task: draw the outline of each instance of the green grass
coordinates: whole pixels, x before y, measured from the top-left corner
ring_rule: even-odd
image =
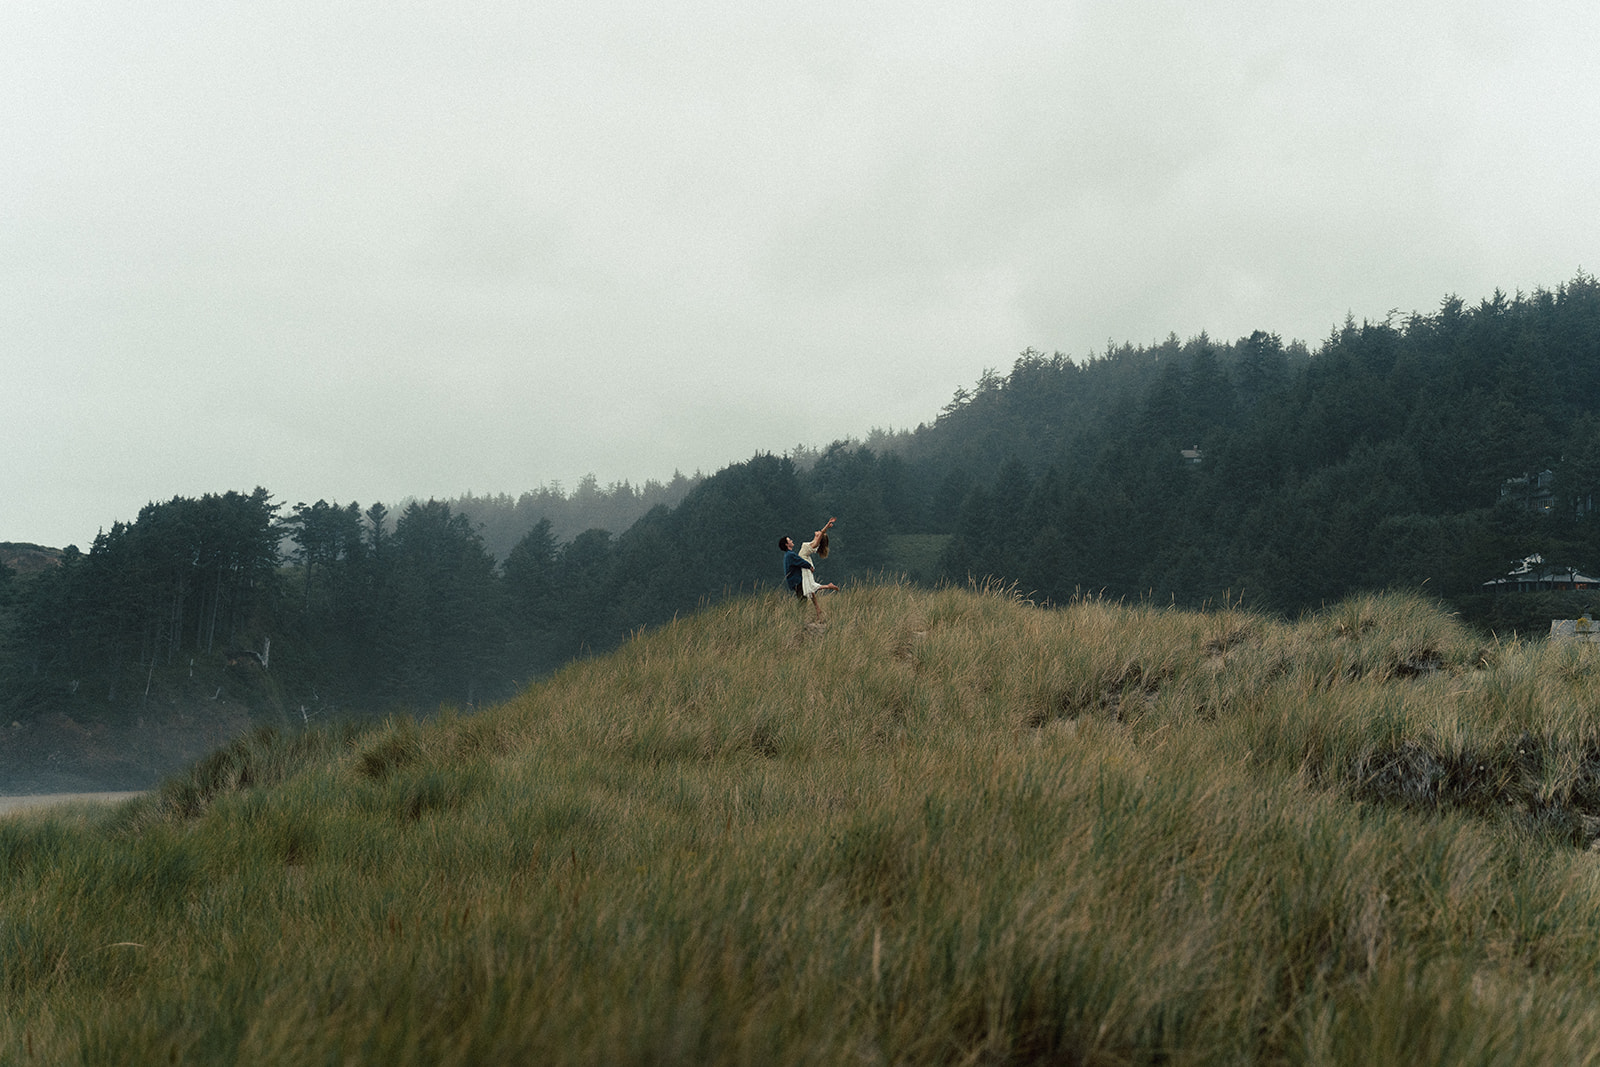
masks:
[[[1485,642],[1422,600],[1365,596],[1288,625],[1232,607],[1200,613],[1088,600],[1046,611],[995,589],[922,591],[880,583],[832,597],[827,629],[810,628],[788,597],[741,597],[638,637],[611,656],[574,664],[505,705],[468,716],[240,740],[130,805],[0,820],[0,1060],[27,1063],[1240,1063],[1586,1063],[1600,1056],[1600,786],[1600,661],[1589,648]]]

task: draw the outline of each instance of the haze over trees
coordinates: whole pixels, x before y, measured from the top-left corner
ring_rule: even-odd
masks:
[[[1193,606],[1228,598],[1285,618],[1370,588],[1422,589],[1482,626],[1547,627],[1546,604],[1483,594],[1481,585],[1531,553],[1593,573],[1600,565],[1600,285],[1583,273],[1556,288],[1466,304],[1452,296],[1431,313],[1343,324],[1313,350],[1262,331],[1226,343],[1207,337],[1111,347],[1082,361],[1028,350],[1004,373],[990,369],[924,426],[783,456],[760,454],[703,478],[604,488],[587,478],[570,497],[559,492],[404,503],[275,502],[266,488],[154,503],[42,574],[0,574],[0,665],[7,722],[53,710],[114,717],[182,701],[242,699],[258,714],[292,718],[481,702],[730,592],[778,585],[777,536],[806,537],[828,514],[840,517],[825,575],[844,584],[886,570],[929,583],[994,577],[1041,601],[1064,602],[1079,593]]]
[[[647,480],[638,488],[626,480],[602,487],[593,474],[583,476],[569,494],[557,481],[513,498],[507,493],[478,496],[470,493],[447,501],[453,510],[465,515],[482,536],[490,553],[503,561],[520,538],[541,521],[547,521],[555,538],[567,542],[587,529],[625,530],[656,505],[676,506],[703,477],[698,471],[692,478],[677,471],[668,482]]]

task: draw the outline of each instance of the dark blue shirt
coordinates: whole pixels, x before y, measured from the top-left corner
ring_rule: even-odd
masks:
[[[789,588],[793,590],[801,588],[802,582],[801,570],[814,569],[810,563],[799,555],[797,551],[791,549],[786,551],[784,555],[785,581]]]

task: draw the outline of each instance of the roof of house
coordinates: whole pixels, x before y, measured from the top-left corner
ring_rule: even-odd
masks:
[[[1583,574],[1575,568],[1546,565],[1541,554],[1533,554],[1520,561],[1503,577],[1484,582],[1482,586],[1489,587],[1530,583],[1542,583],[1572,585],[1600,585],[1600,579]]]

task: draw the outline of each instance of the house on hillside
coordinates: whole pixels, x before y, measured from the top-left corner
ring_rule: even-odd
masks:
[[[1506,576],[1482,583],[1483,591],[1492,593],[1549,591],[1600,590],[1600,579],[1588,576],[1571,567],[1547,565],[1540,554],[1533,554],[1518,562]]]
[[[1529,511],[1547,514],[1554,510],[1555,503],[1554,486],[1555,477],[1552,470],[1547,469],[1534,474],[1525,474],[1504,480],[1500,490],[1500,499],[1508,499]]]

